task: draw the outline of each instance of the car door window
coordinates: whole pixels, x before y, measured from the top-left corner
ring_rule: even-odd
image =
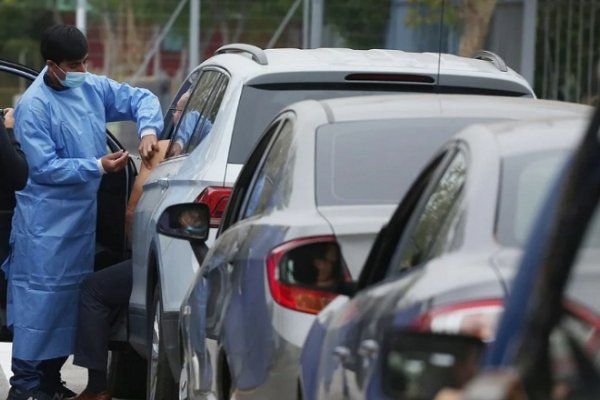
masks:
[[[187,154],[193,151],[198,145],[203,140],[210,134],[213,125],[214,119],[220,106],[227,83],[226,77],[218,71],[214,70],[209,70],[202,73],[197,84],[191,93],[187,92],[182,94],[173,111],[173,118],[176,123],[176,130],[168,150],[167,151],[167,158]]]
[[[453,157],[449,164],[444,164],[446,168],[432,190],[426,191],[426,196],[415,209],[417,213],[413,216],[408,224],[409,228],[404,234],[387,275],[395,275],[415,266],[420,265],[445,251],[456,238],[456,230],[459,220],[460,203],[461,195],[466,179],[467,167],[467,160],[463,151],[458,151]]]
[[[34,78],[36,77],[30,74],[34,71],[28,72],[24,71],[20,72],[6,63],[8,65],[1,64],[0,67],[0,91],[0,108],[14,107],[20,95],[28,88],[32,81],[30,78]]]
[[[249,193],[242,214],[242,218],[246,218],[260,214],[265,214],[288,203],[291,190],[291,168],[293,164],[292,160],[290,156],[294,152],[293,141],[293,123],[288,119],[282,123],[280,130],[275,136],[272,144],[262,165],[255,176],[251,191]]]
[[[174,97],[166,114],[165,113],[163,133],[160,135],[161,139],[170,139],[173,135],[175,130],[176,124],[173,118],[178,112],[177,105],[184,94],[189,93],[196,84],[200,75],[200,70],[196,69],[191,73],[181,85]]]
[[[281,119],[276,119],[268,128],[257,144],[255,149],[251,153],[249,158],[240,172],[227,206],[218,234],[219,235],[236,222],[241,215],[241,210],[250,187],[252,186],[254,176],[261,166],[272,139],[281,124]]]

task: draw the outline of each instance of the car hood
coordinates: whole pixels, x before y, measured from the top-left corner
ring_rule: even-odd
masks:
[[[362,205],[360,206],[335,206],[319,207],[318,210],[327,221],[331,227],[341,247],[345,261],[353,278],[356,279],[359,275],[368,255],[377,234],[385,223],[389,220],[397,205]]]

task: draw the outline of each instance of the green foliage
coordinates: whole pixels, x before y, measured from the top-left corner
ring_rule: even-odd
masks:
[[[33,66],[41,66],[41,57],[39,54],[39,38],[44,29],[50,26],[54,23],[54,16],[51,8],[44,2],[37,0],[0,0],[0,15],[2,19],[0,26],[0,58],[17,61],[21,61]]]
[[[332,25],[345,40],[348,47],[362,49],[381,47],[384,42],[390,10],[390,0],[373,0],[369,1],[361,0],[324,0],[325,6],[325,22]]]
[[[409,5],[411,6],[407,15],[405,22],[409,27],[417,27],[423,25],[437,24],[440,22],[442,10],[444,11],[443,21],[446,26],[457,26],[460,22],[460,7],[455,1],[439,0],[408,0]]]

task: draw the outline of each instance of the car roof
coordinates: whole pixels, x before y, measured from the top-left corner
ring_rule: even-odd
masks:
[[[472,116],[474,120],[483,116],[487,118],[495,116],[499,119],[513,120],[555,117],[569,117],[587,115],[591,107],[578,104],[556,101],[514,97],[471,95],[408,94],[377,95],[331,99],[318,101],[321,107],[325,109],[331,123],[373,120],[408,118],[455,117],[465,117]],[[312,99],[289,106],[293,108],[307,102],[318,102]]]
[[[307,73],[344,71],[349,72],[376,73],[400,73],[421,75],[433,80],[425,82],[429,85],[438,81],[438,66],[440,70],[439,83],[448,86],[471,87],[488,87],[491,81],[495,81],[493,88],[499,90],[504,86],[506,89],[534,96],[533,90],[523,77],[508,67],[500,57],[488,52],[478,58],[463,57],[450,54],[404,52],[400,50],[382,49],[359,50],[344,48],[328,48],[306,49],[291,48],[261,49],[255,46],[244,44],[232,44],[221,47],[214,55],[205,61],[201,65],[218,65],[230,71],[234,75],[243,75],[247,81],[265,75],[292,75],[300,72]]]
[[[582,137],[589,122],[589,117],[592,107],[582,106],[582,114],[569,116],[553,116],[537,120],[497,123],[472,126],[457,134],[457,138],[466,138],[474,134],[481,137],[484,132],[492,136],[496,142],[500,157],[515,156],[540,151],[545,151],[557,149],[573,148]]]

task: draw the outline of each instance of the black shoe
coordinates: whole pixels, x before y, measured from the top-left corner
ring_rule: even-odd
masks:
[[[8,393],[7,400],[59,400],[63,397],[58,398],[54,397],[39,389],[31,391],[15,388],[17,387],[11,387]]]
[[[28,391],[16,388],[11,386],[9,390],[8,395],[6,400],[26,400],[31,397],[32,393]]]
[[[74,397],[78,394],[71,390],[66,387],[65,384],[67,382],[61,381],[58,387],[55,388],[54,393],[56,399],[61,400],[59,399],[64,399],[72,397]]]

